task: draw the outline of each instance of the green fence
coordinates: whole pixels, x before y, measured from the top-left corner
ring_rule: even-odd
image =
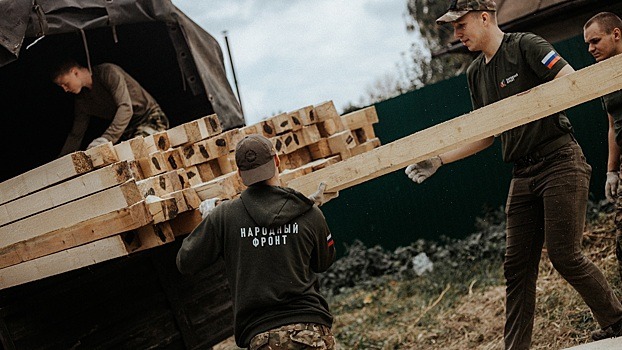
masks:
[[[408,245],[419,238],[437,239],[442,235],[459,238],[474,232],[476,218],[482,215],[487,208],[497,208],[504,206],[511,176],[511,165],[501,162],[500,143],[497,139],[493,146],[479,154],[441,168],[438,173],[420,185],[414,184],[404,174],[403,169],[342,191],[339,198],[328,203],[322,208],[337,241],[348,245],[356,239],[363,241],[367,246],[380,245],[387,249]],[[375,105],[380,122],[375,125],[376,134],[384,144],[469,112],[471,108],[466,79],[463,75],[397,97]],[[607,118],[598,99],[570,109],[567,113],[574,127],[576,136],[593,168],[591,184],[591,198],[598,201],[604,197],[607,147]],[[554,45],[560,54],[577,70],[594,62],[580,36]],[[343,253],[343,246],[339,243],[338,248]]]

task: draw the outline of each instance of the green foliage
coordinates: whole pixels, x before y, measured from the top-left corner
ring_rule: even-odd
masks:
[[[323,292],[329,295],[335,295],[354,287],[377,288],[385,284],[387,280],[413,281],[407,284],[402,292],[406,297],[415,294],[438,295],[449,283],[458,285],[456,292],[460,293],[467,292],[471,283],[476,279],[478,286],[498,283],[500,277],[498,269],[503,258],[505,246],[505,218],[502,208],[494,210],[489,209],[476,223],[477,231],[463,239],[450,239],[442,236],[439,241],[428,241],[420,239],[408,246],[398,248],[392,252],[386,250],[379,246],[368,248],[360,241],[356,241],[351,245],[346,247],[346,255],[334,263],[329,270],[322,275],[321,282]],[[419,276],[414,269],[414,258],[424,252],[433,264],[432,271]]]
[[[448,25],[436,25],[436,19],[446,12],[449,5],[449,0],[407,0],[407,8],[408,14],[406,26],[408,31],[420,33],[421,45],[412,45],[410,50],[412,65],[409,76],[413,88],[418,88],[464,73],[472,59],[470,54],[452,54],[432,57],[432,54],[448,46],[454,40],[452,27]],[[430,55],[424,55],[425,50],[429,51]]]

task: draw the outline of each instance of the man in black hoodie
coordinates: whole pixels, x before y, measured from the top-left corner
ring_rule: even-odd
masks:
[[[293,189],[280,187],[278,168],[279,160],[270,141],[261,135],[248,135],[238,143],[235,155],[239,173],[247,188],[238,199],[226,201],[214,208],[191,234],[185,239],[177,256],[177,264],[179,271],[185,274],[198,272],[223,257],[234,306],[234,334],[237,345],[254,350],[277,349],[334,349],[334,338],[331,331],[332,319],[326,300],[320,295],[317,273],[326,271],[335,260],[335,249],[332,237],[323,214],[313,201]]]

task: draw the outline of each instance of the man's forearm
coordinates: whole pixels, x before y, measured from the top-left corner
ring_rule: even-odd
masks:
[[[489,137],[472,143],[451,151],[446,152],[438,156],[441,158],[443,164],[447,164],[455,161],[460,160],[479,152],[487,148],[494,143],[494,137]]]

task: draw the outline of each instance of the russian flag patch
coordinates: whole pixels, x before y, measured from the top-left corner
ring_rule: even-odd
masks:
[[[329,234],[327,238],[327,244],[329,248],[331,246],[334,245],[334,242],[332,238],[332,234]]]
[[[553,50],[552,50],[541,60],[542,64],[546,66],[550,70],[561,58],[558,53]]]

